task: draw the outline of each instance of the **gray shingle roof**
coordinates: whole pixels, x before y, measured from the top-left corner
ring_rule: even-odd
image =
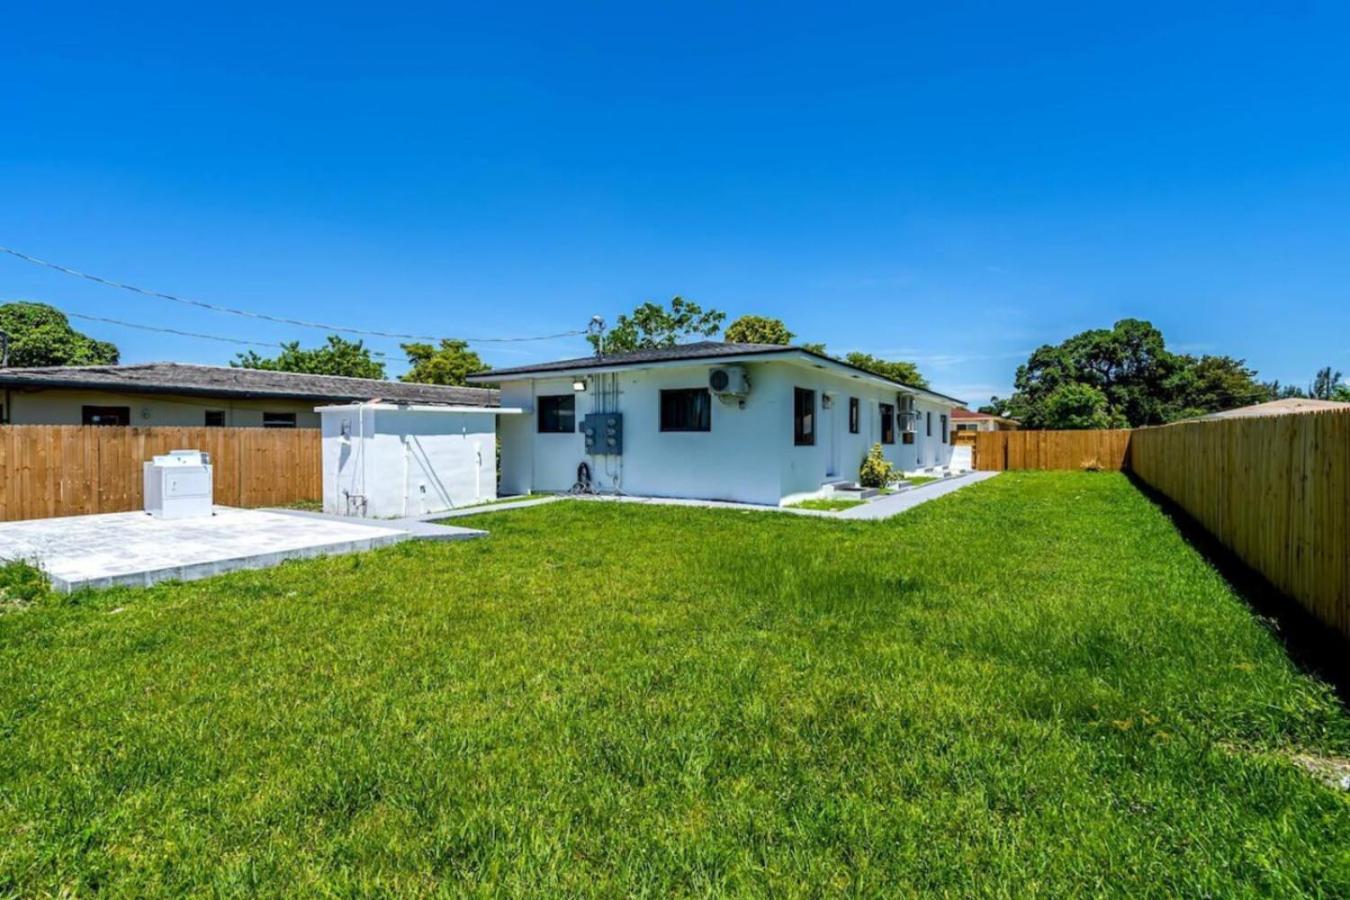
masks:
[[[321,402],[357,402],[377,399],[403,403],[479,406],[499,406],[499,391],[480,387],[453,387],[379,380],[176,363],[151,363],[109,366],[17,368],[0,369],[0,387],[67,388],[186,395],[297,399]]]
[[[471,379],[494,379],[516,376],[567,372],[675,361],[743,357],[780,353],[797,352],[852,370],[884,378],[840,360],[799,347],[786,345],[754,343],[738,343],[708,340],[678,345],[673,347],[646,349],[623,353],[607,354],[602,357],[590,356],[509,368],[495,369],[470,375]],[[924,388],[919,388],[885,379],[893,384],[939,397],[964,406],[964,401]]]

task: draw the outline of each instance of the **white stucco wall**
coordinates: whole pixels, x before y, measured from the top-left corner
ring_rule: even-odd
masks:
[[[826,481],[853,481],[869,446],[880,441],[880,403],[896,403],[896,390],[811,365],[780,362],[745,363],[753,388],[742,405],[713,399],[709,432],[661,432],[659,392],[664,389],[705,387],[710,364],[704,363],[586,376],[588,390],[574,393],[572,376],[503,382],[501,405],[529,409],[529,415],[502,419],[502,491],[567,491],[574,485],[579,462],[589,462],[595,488],[638,495],[719,499],[775,505],[818,494]],[[601,410],[606,379],[610,381],[610,409],[624,416],[624,452],[621,457],[587,456],[582,433],[539,434],[537,424],[537,397],[554,394],[576,396],[577,426],[588,412]],[[886,457],[905,470],[944,465],[950,457],[951,445],[940,442],[939,415],[950,411],[950,406],[919,399],[920,418],[914,444],[904,445],[900,427],[896,428],[896,443],[882,447]],[[793,407],[795,386],[816,390],[818,421],[814,446],[793,445]],[[848,432],[848,398],[860,398],[860,433]],[[928,436],[923,414],[933,412],[933,435]],[[831,408],[823,409],[822,396],[832,396]]]
[[[47,390],[37,391],[10,389],[7,413],[12,424],[81,425],[83,406],[124,406],[129,408],[130,424],[136,426],[160,426],[203,427],[207,410],[219,410],[225,412],[225,425],[229,427],[262,427],[264,412],[295,413],[297,427],[318,428],[321,419],[314,409],[314,401],[207,398],[183,395],[129,394],[105,391]],[[0,403],[5,402],[1,391]]]
[[[423,515],[493,499],[497,496],[495,414],[471,413],[363,406],[325,409],[322,414],[322,443],[325,513],[360,515],[360,505],[348,502],[348,497],[365,497],[364,515],[379,518]]]

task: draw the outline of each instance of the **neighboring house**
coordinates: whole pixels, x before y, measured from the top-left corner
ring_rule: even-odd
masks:
[[[1202,416],[1195,419],[1202,421],[1221,419],[1284,415],[1290,414],[1342,410],[1350,410],[1350,403],[1308,398],[1287,398],[1223,411]]]
[[[935,392],[901,384],[810,351],[787,346],[706,341],[679,346],[494,370],[471,377],[469,381],[501,383],[501,406],[525,409],[530,415],[502,417],[499,423],[502,494],[571,490],[584,462],[595,490],[653,496],[716,499],[775,505],[817,495],[831,482],[854,481],[869,447],[880,443],[887,458],[906,472],[945,466],[950,462],[949,415],[962,402]]]
[[[136,365],[0,369],[0,423],[19,424],[179,426],[244,426],[274,428],[318,428],[321,422],[315,406],[375,400],[419,405],[497,406],[497,391],[478,387],[450,387],[377,380],[174,363],[153,363]]]
[[[964,408],[954,409],[952,413],[954,430],[961,432],[1021,430],[1021,425],[1018,420],[984,413],[974,412]]]

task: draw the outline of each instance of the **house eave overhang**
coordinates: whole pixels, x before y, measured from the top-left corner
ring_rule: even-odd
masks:
[[[829,357],[794,348],[778,351],[757,351],[744,353],[665,360],[607,364],[602,356],[595,358],[594,362],[578,363],[572,366],[499,373],[489,371],[470,375],[466,381],[477,384],[492,384],[608,373],[662,369],[717,366],[751,362],[786,362],[834,372],[870,384],[911,394],[917,397],[964,407],[966,402],[934,391],[897,382]]]

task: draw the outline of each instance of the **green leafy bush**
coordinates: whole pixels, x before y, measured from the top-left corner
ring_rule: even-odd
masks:
[[[880,443],[873,445],[861,465],[859,473],[859,482],[863,487],[881,488],[886,486],[895,479],[895,466],[884,457]]]
[[[28,604],[43,598],[50,592],[50,584],[46,575],[37,567],[21,560],[0,560],[0,605],[15,604]]]

